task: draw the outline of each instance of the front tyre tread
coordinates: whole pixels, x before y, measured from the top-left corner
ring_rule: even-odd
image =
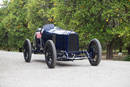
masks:
[[[90,42],[90,43],[88,47],[88,52],[90,57],[89,61],[92,66],[96,66],[99,65],[100,62],[102,57],[102,48],[100,43],[99,40],[95,39],[92,39]],[[93,45],[94,46],[95,45],[96,46],[95,50],[97,51],[92,52],[92,49],[94,49]],[[97,49],[96,50],[96,48],[97,48]],[[96,57],[96,58],[95,59],[95,57]]]
[[[47,64],[49,68],[55,68],[56,63],[56,59],[57,57],[55,45],[52,40],[48,40],[45,45],[45,56],[46,64]]]

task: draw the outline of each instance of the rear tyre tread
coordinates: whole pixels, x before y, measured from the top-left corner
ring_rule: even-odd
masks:
[[[25,62],[29,63],[31,60],[32,54],[32,50],[31,43],[29,39],[26,39],[24,43],[23,49],[25,49],[23,51]]]

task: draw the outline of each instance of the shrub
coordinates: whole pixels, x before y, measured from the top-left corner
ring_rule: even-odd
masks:
[[[130,61],[130,55],[126,56],[124,60],[126,61]]]

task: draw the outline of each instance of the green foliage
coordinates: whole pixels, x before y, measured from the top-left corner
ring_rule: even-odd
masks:
[[[126,56],[124,60],[126,61],[130,61],[130,55]]]
[[[25,37],[24,33],[27,29],[26,26],[25,15],[26,17],[26,12],[25,8],[26,0],[15,0],[13,1],[9,2],[11,3],[7,3],[7,5],[4,9],[5,12],[7,12],[3,14],[7,14],[3,19],[1,23],[3,24],[3,27],[2,27],[4,30],[5,31],[1,33],[4,33],[0,36],[5,36],[5,37],[1,39],[4,40],[2,41],[3,43],[4,45],[5,43],[6,47],[11,48],[16,48],[21,46],[24,39],[26,39],[23,37]],[[5,41],[7,42],[3,42],[4,41]]]
[[[35,31],[38,27],[42,27],[42,25],[47,23],[48,22],[45,13],[47,14],[47,8],[45,8],[47,3],[47,2],[40,0],[39,1],[35,0],[11,0],[8,4],[6,1],[6,6],[2,8],[0,8],[0,21],[1,19],[0,28],[0,32],[1,39],[0,37],[1,44],[0,42],[0,47],[17,48],[21,47],[22,46],[25,39],[28,38],[32,40],[33,36],[33,35]]]
[[[53,0],[54,6],[50,11],[51,16],[55,17],[54,18],[54,23],[57,25],[62,27],[63,28],[71,30],[72,29],[77,32],[79,33],[80,39],[80,46],[83,47],[84,47],[87,42],[88,44],[90,40],[94,38],[98,38],[102,43],[102,44],[106,44],[112,40],[114,38],[118,38],[123,37],[128,34],[123,33],[126,26],[127,27],[129,31],[130,29],[128,26],[128,22],[129,24],[127,17],[129,13],[125,11],[127,7],[128,9],[129,7],[129,2],[128,0],[122,1],[124,0],[111,0],[113,1],[107,0],[81,0],[60,0]],[[126,37],[128,37],[127,35]]]
[[[43,26],[45,24],[49,23],[53,23],[56,25],[68,30],[73,30],[79,33],[80,47],[82,48],[86,47],[86,43],[87,45],[91,39],[96,38],[100,40],[104,48],[106,44],[113,40],[113,37],[117,39],[122,38],[124,43],[125,48],[126,47],[130,45],[130,28],[129,23],[130,11],[130,4],[129,0],[11,0],[8,4],[6,0],[5,3],[5,7],[1,8],[0,9],[0,43],[1,41],[0,46],[3,47],[17,48],[21,47],[25,38],[33,39],[33,35],[36,29]],[[116,43],[115,41],[115,45],[119,42],[117,41]]]

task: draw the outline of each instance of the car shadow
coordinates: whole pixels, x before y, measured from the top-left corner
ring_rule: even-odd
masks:
[[[80,66],[84,67],[85,66],[86,67],[91,65],[81,65],[73,63],[73,61],[57,61],[56,64],[56,66],[61,67],[75,67]],[[46,63],[45,60],[36,59],[31,62],[33,62]]]

